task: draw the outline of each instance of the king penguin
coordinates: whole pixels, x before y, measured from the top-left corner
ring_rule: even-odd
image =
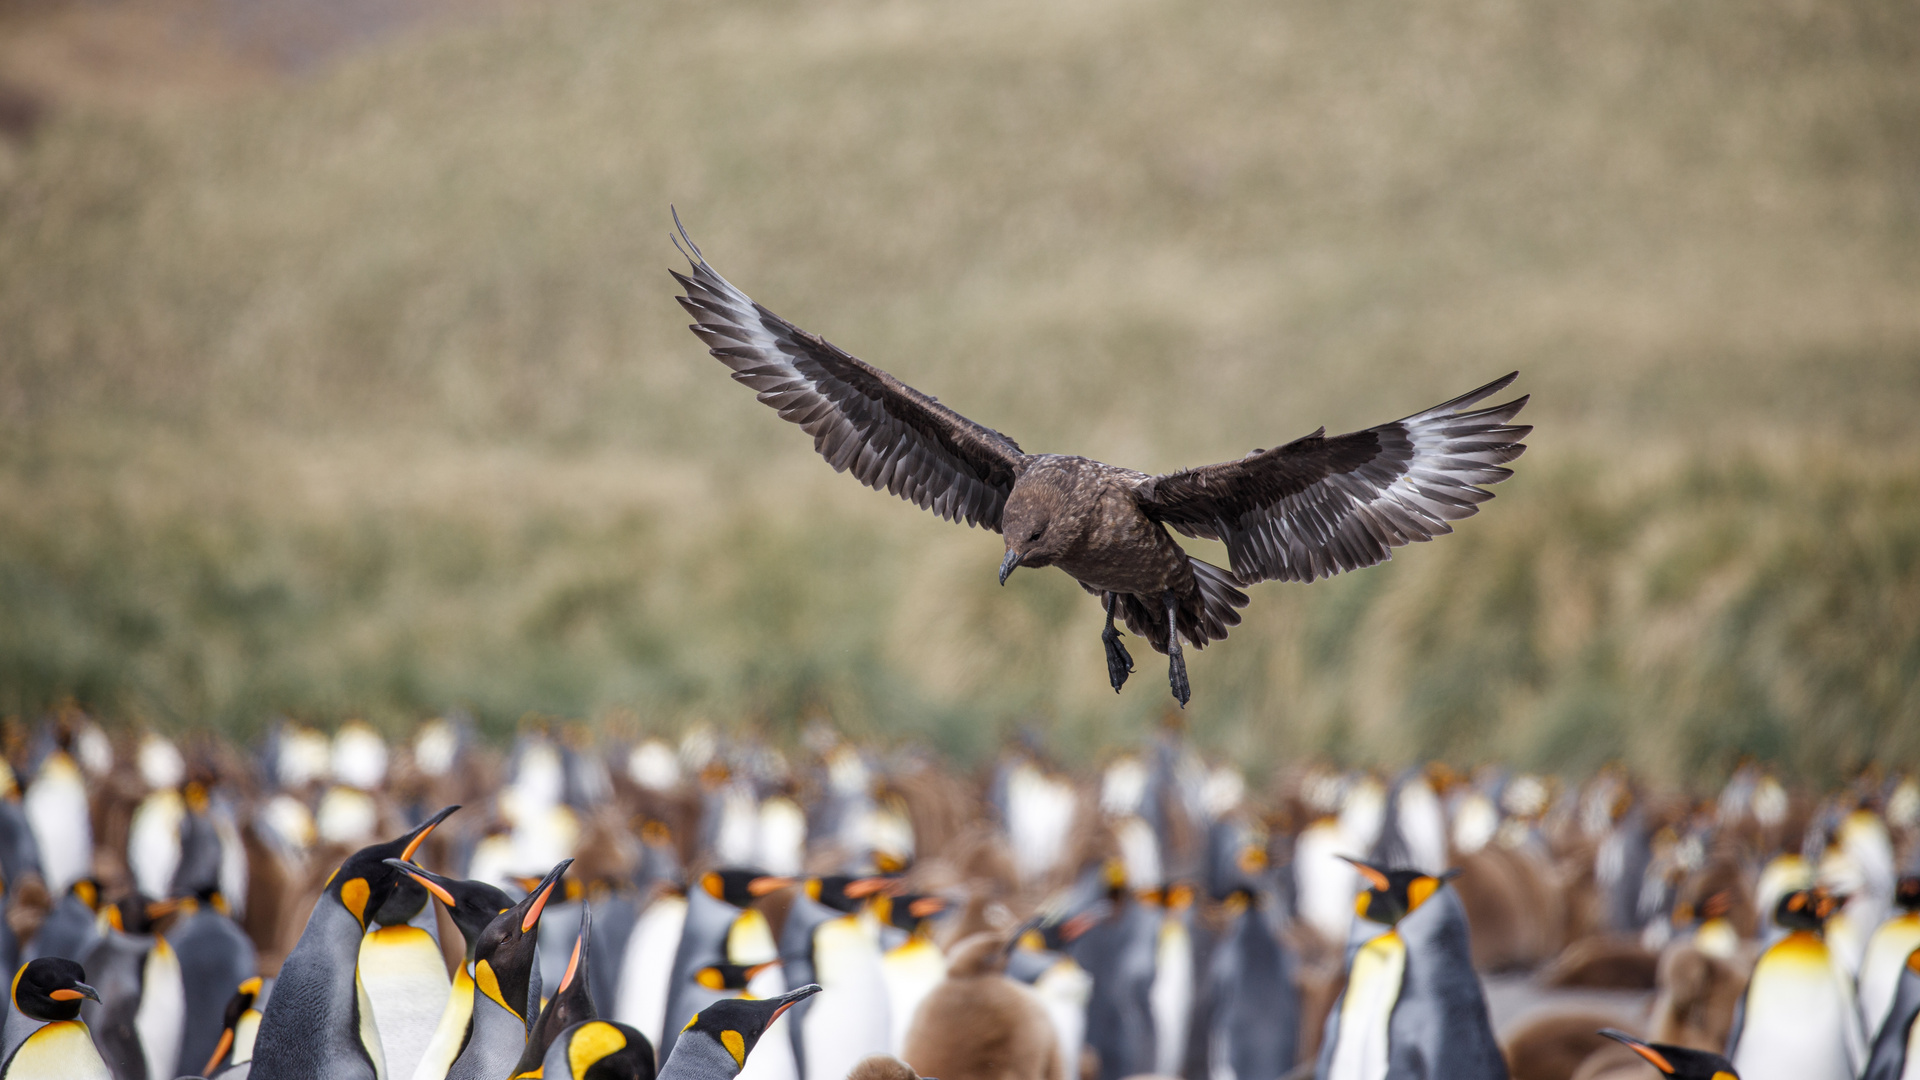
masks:
[[[1602,1029],[1599,1033],[1626,1046],[1644,1059],[1663,1075],[1678,1080],[1740,1080],[1727,1058],[1711,1052],[1665,1044],[1649,1044],[1616,1029]]]
[[[134,894],[103,910],[104,932],[82,960],[99,989],[100,1003],[82,1006],[83,1016],[110,1071],[121,1080],[156,1080],[177,1075],[186,1013],[186,996],[180,956],[153,923],[176,909],[174,904]]]
[[[659,1073],[660,1080],[735,1080],[761,1036],[791,1005],[821,991],[818,985],[810,984],[774,997],[763,999],[720,999],[689,1019]]]
[[[1908,874],[1899,879],[1895,892],[1896,913],[1879,925],[1868,939],[1858,977],[1859,1006],[1868,1036],[1876,1034],[1886,1020],[1909,956],[1920,946],[1920,875]]]
[[[262,1017],[256,1041],[250,1080],[378,1080],[384,1072],[382,1048],[358,969],[360,946],[369,917],[385,903],[402,876],[384,861],[389,858],[409,859],[434,828],[458,807],[447,807],[399,839],[366,847],[349,857],[329,878],[299,940],[282,965]]]
[[[931,919],[945,908],[945,901],[938,896],[905,895],[894,897],[883,894],[875,899],[875,910],[885,924],[905,937],[887,949],[882,957],[891,1023],[890,1053],[897,1056],[902,1052],[910,1024],[922,1000],[946,978],[947,962],[933,938]]]
[[[359,952],[360,975],[378,1028],[389,1080],[412,1077],[426,1053],[452,992],[445,959],[436,937],[419,923],[432,925],[429,892],[416,880],[407,875],[397,882],[387,901],[374,913]]]
[[[683,891],[662,889],[642,910],[635,923],[621,961],[613,1018],[640,1031],[652,1047],[661,1044],[668,1001],[671,992],[675,956],[691,904]]]
[[[766,879],[758,870],[735,867],[705,872],[688,892],[686,917],[674,957],[659,1053],[670,1056],[678,1034],[685,1021],[720,996],[718,991],[701,984],[694,976],[703,969],[724,963],[755,963],[775,958],[770,930],[766,933],[765,951],[774,955],[734,956],[734,939],[744,918],[765,928],[764,915],[746,910],[756,897],[753,883]]]
[[[654,1080],[657,1072],[653,1047],[643,1034],[627,1025],[601,1019],[574,1024],[560,1033],[549,1048],[541,1069],[542,1080]]]
[[[413,1074],[392,1076],[389,1080],[444,1080],[465,1043],[474,1000],[473,966],[480,936],[493,919],[513,907],[514,901],[500,889],[483,881],[446,878],[400,860],[388,860],[388,864],[412,877],[448,908],[449,916],[464,938],[466,955],[454,974],[443,1012]]]
[[[1859,1080],[1915,1080],[1920,1077],[1920,1026],[1915,1023],[1916,1015],[1920,1015],[1920,949],[1916,949],[1902,967],[1894,998],[1872,1044],[1867,1064]]]
[[[1276,903],[1268,891],[1244,884],[1228,896],[1222,905],[1229,921],[1212,956],[1208,975],[1211,1006],[1207,1044],[1208,1080],[1277,1080],[1293,1068],[1298,1057],[1301,1005],[1292,953],[1275,932],[1271,921]]]
[[[1774,920],[1785,933],[1756,961],[1730,1042],[1730,1056],[1738,1072],[1749,1080],[1852,1080],[1866,1061],[1866,1045],[1850,983],[1823,940],[1823,927],[1844,901],[1818,888],[1794,890],[1779,900]]]
[[[73,882],[43,922],[38,932],[22,951],[22,960],[30,960],[45,956],[57,956],[78,961],[82,959],[99,936],[98,919],[101,896],[98,884],[93,878],[83,878]]]
[[[100,1000],[97,992],[83,981],[86,975],[80,964],[64,958],[46,957],[24,964],[14,978],[11,995],[14,1007],[26,1017],[42,1023],[0,1065],[0,1080],[111,1080],[111,1074],[95,1046],[86,1025],[78,1019],[83,999]]]
[[[554,994],[549,998],[529,1032],[522,1056],[512,1073],[514,1080],[543,1077],[544,1062],[548,1051],[561,1032],[580,1023],[597,1019],[597,1013],[589,987],[591,911],[585,910],[567,965],[557,984]]]
[[[536,980],[539,918],[572,860],[568,859],[558,863],[529,895],[493,920],[482,933],[476,947],[472,976],[474,984],[473,1005],[465,1046],[447,1074],[447,1080],[499,1080],[510,1075],[526,1048],[530,1013],[541,1004]]]
[[[224,1008],[220,1035],[202,1072],[204,1076],[218,1080],[247,1080],[250,1071],[254,1045],[257,1035],[265,991],[265,979],[256,976],[241,983]]]
[[[1328,1017],[1316,1074],[1319,1080],[1428,1080],[1443,1075],[1449,1080],[1507,1080],[1505,1060],[1493,1033],[1481,985],[1473,968],[1465,911],[1454,890],[1443,888],[1450,875],[1435,876],[1409,869],[1384,869],[1350,859],[1369,887],[1356,898],[1358,917],[1378,926],[1364,942],[1350,951],[1347,986]]]
[[[258,987],[256,948],[243,929],[226,913],[223,895],[208,888],[198,896],[181,902],[179,918],[165,936],[178,958],[185,996],[183,1022],[177,1069],[195,1068],[207,1060],[222,1036],[226,1012],[238,988],[251,983]]]

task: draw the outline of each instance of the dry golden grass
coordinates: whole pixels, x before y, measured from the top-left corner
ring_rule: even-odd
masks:
[[[251,727],[275,709],[399,718],[458,701],[503,724],[529,709],[581,714],[615,706],[784,727],[808,709],[976,754],[1008,723],[1036,721],[1081,751],[1138,731],[1166,702],[1155,662],[1117,700],[1103,688],[1095,606],[1058,574],[991,583],[998,543],[856,488],[704,357],[671,299],[665,204],[675,201],[715,264],[759,300],[1039,450],[1071,450],[1152,470],[1224,458],[1325,425],[1339,431],[1404,414],[1517,366],[1538,430],[1519,477],[1457,535],[1345,581],[1257,590],[1247,626],[1194,660],[1196,732],[1251,764],[1309,751],[1383,762],[1428,753],[1576,766],[1619,754],[1675,777],[1754,751],[1829,775],[1876,752],[1915,758],[1920,452],[1920,17],[1896,0],[1572,3],[1453,0],[1415,10],[1374,0],[944,4],[914,0],[674,5],[577,0],[403,41],[259,96],[184,106],[64,111],[0,175],[0,708],[32,711],[63,692],[165,722]]]

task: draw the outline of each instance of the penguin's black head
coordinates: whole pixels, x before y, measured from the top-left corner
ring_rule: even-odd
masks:
[[[539,919],[546,905],[553,897],[561,877],[574,860],[567,859],[558,864],[527,897],[494,918],[480,934],[474,948],[474,982],[479,990],[498,1004],[524,1019],[527,1014],[531,975],[536,958]]]
[[[541,1011],[529,1034],[523,1054],[512,1075],[532,1074],[541,1069],[546,1053],[561,1032],[574,1025],[598,1017],[590,991],[588,966],[591,949],[592,910],[583,907],[581,925],[567,966],[559,983]]]
[[[1357,860],[1341,856],[1361,873],[1369,886],[1356,900],[1356,911],[1362,918],[1392,926],[1425,903],[1441,886],[1459,873],[1456,868],[1436,877],[1414,869],[1385,869]]]
[[[100,889],[98,884],[93,878],[82,878],[70,883],[68,894],[86,907],[89,911],[98,912],[100,901]]]
[[[768,890],[755,891],[755,883],[768,880],[764,871],[743,867],[729,867],[710,871],[701,875],[698,885],[713,897],[743,909]]]
[[[387,864],[388,859],[409,860],[436,826],[460,807],[456,805],[443,809],[409,832],[396,839],[362,848],[333,871],[322,892],[344,906],[363,927],[390,902],[393,893],[407,877]]]
[[[114,930],[133,935],[144,935],[153,933],[157,922],[179,909],[179,901],[157,900],[134,892],[103,908],[106,924]]]
[[[819,984],[808,984],[787,993],[766,999],[735,998],[718,1000],[698,1013],[682,1028],[684,1034],[701,1033],[713,1039],[725,1048],[739,1066],[743,1066],[747,1056],[765,1032],[786,1009],[821,990]]]
[[[1821,886],[1789,892],[1779,900],[1774,914],[1776,923],[1785,929],[1819,932],[1823,930],[1827,920],[1845,904],[1847,897],[1834,895]]]
[[[387,859],[387,864],[405,875],[447,907],[451,918],[462,933],[470,961],[481,934],[496,917],[513,906],[514,902],[505,892],[490,884],[479,881],[448,878],[399,859]]]
[[[807,893],[813,899],[833,909],[847,913],[856,913],[868,898],[885,889],[892,879],[882,876],[856,877],[845,875],[833,875],[809,879],[806,884]]]
[[[927,920],[947,909],[948,903],[943,897],[919,894],[907,894],[895,897],[882,892],[875,900],[875,911],[882,921],[899,929],[913,933],[919,931]]]
[[[769,961],[764,963],[749,965],[725,963],[710,965],[700,969],[693,975],[696,982],[707,989],[716,991],[733,990],[744,990],[752,979],[761,971],[779,962]]]
[[[53,1021],[73,1020],[79,1016],[82,1001],[88,998],[98,1003],[101,999],[95,990],[84,982],[85,972],[81,965],[71,960],[55,957],[43,957],[23,965],[16,974],[12,989],[14,1005],[24,1015],[34,1020]]]
[[[576,1080],[654,1080],[656,1073],[654,1050],[650,1042],[642,1033],[625,1024],[597,1019],[575,1024],[561,1032],[549,1050],[549,1060],[557,1053],[564,1053],[570,1074]]]
[[[1920,912],[1920,874],[1908,874],[1901,877],[1896,885],[1895,903],[1904,912]]]
[[[1739,1080],[1730,1061],[1719,1054],[1665,1044],[1649,1044],[1616,1029],[1600,1029],[1600,1034],[1624,1044],[1645,1059],[1663,1075],[1680,1080]]]
[[[263,985],[262,977],[254,976],[241,983],[226,1005],[223,1017],[223,1030],[212,1056],[202,1071],[209,1077],[225,1064],[234,1044],[236,1028],[245,1012],[255,1007]]]

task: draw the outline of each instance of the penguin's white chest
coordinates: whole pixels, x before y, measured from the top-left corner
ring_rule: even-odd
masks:
[[[816,996],[803,1020],[807,1080],[842,1080],[865,1055],[887,1052],[891,1031],[884,973],[877,941],[858,916],[845,916],[819,925],[814,934],[814,960],[817,980],[824,990]]]
[[[1032,989],[1042,1004],[1055,1030],[1061,1059],[1062,1076],[1077,1076],[1084,1046],[1087,1009],[1092,993],[1092,976],[1074,960],[1062,957],[1037,979]]]
[[[1883,922],[1869,939],[1858,979],[1859,1003],[1869,1036],[1876,1034],[1894,1000],[1900,976],[1908,957],[1920,944],[1920,913],[1907,913]]]
[[[412,1074],[394,1074],[393,1080],[404,1080],[409,1075],[416,1080],[443,1080],[458,1056],[472,1015],[474,984],[464,963],[455,972],[443,1011],[432,1036]]]
[[[112,1080],[111,1074],[97,1050],[85,1025],[77,1021],[58,1021],[45,1024],[24,1042],[8,1064],[3,1074],[9,1080]]]
[[[130,822],[127,857],[137,890],[150,896],[166,896],[171,894],[172,880],[181,858],[181,831],[186,809],[180,795],[171,788],[152,792],[138,805]]]
[[[1864,1062],[1864,1038],[1860,1031],[1851,991],[1836,970],[1824,941],[1805,931],[1790,934],[1767,951],[1756,965],[1749,987],[1739,1043],[1732,1060],[1742,1080],[1851,1080]]]
[[[660,1045],[670,989],[672,967],[687,917],[688,903],[684,897],[666,896],[656,900],[643,912],[629,940],[622,962],[619,987],[616,995],[615,1018],[637,1029],[656,1045]]]
[[[86,875],[91,869],[93,847],[88,801],[84,781],[78,768],[64,752],[57,752],[49,757],[24,797],[23,808],[39,847],[45,884],[55,897],[61,896],[74,881]]]
[[[1169,915],[1162,924],[1157,945],[1155,973],[1149,994],[1156,1036],[1156,1071],[1163,1076],[1179,1076],[1186,1048],[1189,1019],[1192,1012],[1194,992],[1194,961],[1191,937],[1185,924],[1178,918]]]
[[[1382,1080],[1387,1075],[1389,1022],[1404,979],[1406,963],[1406,946],[1397,933],[1389,932],[1372,939],[1355,954],[1341,1010],[1328,1080]]]
[[[149,1077],[176,1076],[185,1018],[184,982],[178,956],[164,938],[156,938],[144,961],[141,997],[135,1015],[135,1027],[146,1058]]]
[[[914,1015],[920,1004],[946,977],[947,964],[938,947],[930,941],[916,937],[885,954],[883,963],[891,1020],[891,1052],[897,1056],[903,1053],[907,1033]]]
[[[362,938],[359,963],[360,976],[376,1020],[389,1077],[410,1079],[424,1056],[444,1014],[451,988],[442,954],[430,934],[416,926],[381,927]]]

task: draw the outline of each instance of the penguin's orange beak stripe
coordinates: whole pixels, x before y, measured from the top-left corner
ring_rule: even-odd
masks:
[[[1636,1043],[1625,1043],[1628,1047],[1651,1063],[1664,1074],[1671,1076],[1676,1071],[1669,1061],[1661,1054],[1648,1045]]]
[[[234,1033],[231,1027],[223,1030],[212,1056],[202,1071],[210,1076],[224,1059],[232,1047],[234,1039]]]
[[[779,877],[768,876],[753,879],[748,886],[749,894],[756,897],[764,896],[785,888],[793,884],[795,879],[788,877]]]
[[[874,894],[886,888],[889,883],[889,879],[877,877],[856,880],[848,883],[844,891],[847,896],[854,899],[859,899]]]
[[[552,895],[557,882],[550,882],[543,889],[524,917],[521,926],[521,933],[529,933],[537,923],[540,917],[545,905]]]
[[[86,995],[76,990],[62,988],[50,991],[48,996],[52,999],[62,1001],[83,999]]]
[[[1390,881],[1385,873],[1361,861],[1344,856],[1338,856],[1347,862],[1363,875],[1373,888],[1384,891],[1390,889]]]
[[[437,826],[439,821],[429,821],[421,832],[410,841],[403,850],[401,857],[403,861],[411,861],[418,849]]]
[[[414,880],[420,884],[449,908],[454,908],[458,906],[457,900],[443,887],[418,873],[409,870],[405,872]]]
[[[581,950],[581,942],[577,937],[569,961],[569,962],[559,986],[560,991],[566,989],[571,983],[577,971]]]

